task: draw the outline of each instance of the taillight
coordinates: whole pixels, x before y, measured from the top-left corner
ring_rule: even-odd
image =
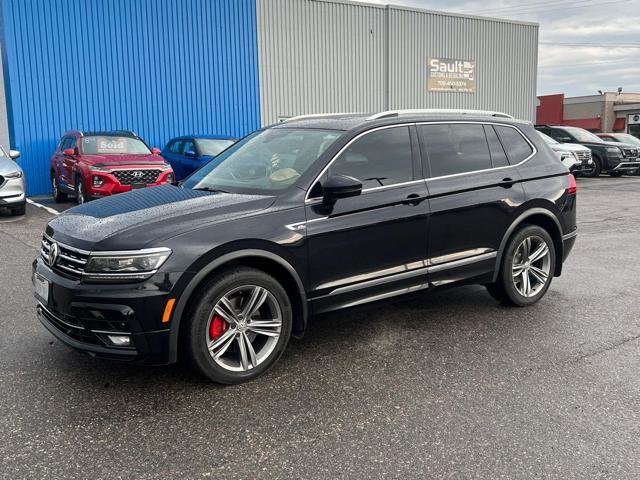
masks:
[[[575,195],[577,192],[577,184],[574,175],[570,174],[569,175],[569,185],[567,191],[568,195]]]

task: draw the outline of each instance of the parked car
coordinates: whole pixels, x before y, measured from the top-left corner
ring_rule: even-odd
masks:
[[[182,180],[205,164],[211,161],[227,148],[238,140],[230,137],[214,136],[184,136],[171,139],[162,151],[162,156],[170,162],[176,175],[176,180]]]
[[[568,143],[560,143],[542,132],[538,131],[538,133],[554,152],[556,152],[562,162],[574,175],[578,175],[584,172],[590,172],[593,167],[592,153],[590,149],[581,145]]]
[[[601,138],[606,141],[621,143],[624,143],[629,145],[633,145],[639,149],[640,149],[640,138],[630,134],[626,133],[598,133],[597,135]],[[634,173],[636,175],[640,175],[640,167]]]
[[[640,160],[638,156],[638,148],[632,145],[605,141],[594,134],[582,128],[565,126],[536,125],[536,129],[544,133],[560,143],[573,143],[582,145],[587,147],[592,151],[593,165],[590,171],[581,172],[583,176],[598,177],[602,171],[612,176],[619,176],[626,172],[630,173],[640,168]]]
[[[124,130],[93,132],[69,131],[63,135],[50,161],[50,174],[54,200],[58,202],[66,201],[68,195],[75,195],[78,204],[97,198],[104,197],[134,189],[171,183],[174,181],[174,174],[170,165],[159,155],[160,149],[150,149],[142,139],[132,132]]]
[[[20,166],[16,162],[20,156],[20,152],[15,150],[7,151],[0,145],[0,207],[4,207],[9,209],[12,215],[24,215],[26,211],[26,189],[24,173]]]
[[[153,364],[172,363],[182,354],[209,379],[222,383],[239,383],[262,375],[281,356],[291,336],[302,336],[310,316],[447,285],[482,283],[493,297],[511,306],[530,306],[544,296],[554,276],[559,276],[576,239],[576,181],[529,123],[490,115],[384,112],[374,115],[344,115],[296,118],[255,132],[224,151],[218,164],[208,163],[181,184],[136,191],[73,208],[51,220],[45,228],[41,254],[32,265],[38,316],[45,327],[64,343],[97,356]]]

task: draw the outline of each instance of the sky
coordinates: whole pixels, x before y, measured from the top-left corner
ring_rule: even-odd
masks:
[[[539,23],[538,95],[564,93],[568,96],[591,95],[599,91],[616,91],[621,86],[625,92],[640,93],[640,0],[534,0],[527,2],[519,2],[512,0],[450,0],[446,2],[426,0],[364,0],[370,3],[393,4],[436,10],[495,17]]]

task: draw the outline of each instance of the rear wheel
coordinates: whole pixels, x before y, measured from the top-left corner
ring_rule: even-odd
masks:
[[[595,155],[594,154],[592,158],[593,162],[588,170],[584,170],[582,175],[586,177],[591,177],[589,178],[597,177],[600,175],[601,171],[601,166],[602,164],[600,158]]]
[[[530,225],[522,229],[511,238],[505,251],[497,281],[487,286],[489,293],[500,302],[513,306],[527,306],[535,303],[543,297],[550,286],[555,269],[556,256],[553,242],[547,231],[537,225]]]
[[[189,322],[183,330],[186,353],[195,367],[204,375],[215,382],[225,384],[236,384],[256,378],[271,368],[285,350],[292,328],[292,311],[290,301],[284,288],[271,276],[259,270],[243,267],[223,272],[207,283],[184,319]]]
[[[60,188],[58,180],[54,172],[51,173],[52,191],[52,195],[55,202],[59,203],[63,202],[67,200],[67,194],[62,192]]]

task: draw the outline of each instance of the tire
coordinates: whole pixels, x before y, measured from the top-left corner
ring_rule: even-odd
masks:
[[[52,195],[55,202],[58,203],[65,202],[67,199],[67,194],[61,191],[60,189],[58,180],[54,172],[51,173],[52,191]]]
[[[26,214],[26,203],[24,203],[20,205],[21,206],[11,208],[11,215],[16,216],[21,216]]]
[[[547,231],[536,225],[528,225],[514,234],[507,244],[502,260],[498,277],[496,282],[486,286],[489,293],[496,299],[505,305],[522,307],[532,305],[541,299],[546,293],[552,281],[555,269],[556,255],[552,238]],[[529,240],[529,258],[538,252],[538,257],[533,261],[523,262],[522,257],[527,247],[523,245],[525,240]],[[523,272],[519,275],[513,275],[519,271]]]
[[[90,196],[87,195],[84,182],[81,176],[77,176],[75,184],[76,192],[76,204],[81,205],[91,200]]]
[[[617,178],[622,176],[623,174],[622,172],[614,171],[608,173],[612,177]]]
[[[602,163],[599,157],[595,155],[594,154],[592,158],[593,162],[593,168],[590,170],[583,171],[582,175],[585,177],[592,178],[598,177],[600,175],[602,167]]]
[[[194,367],[208,379],[221,384],[237,384],[257,378],[273,366],[283,353],[289,341],[293,323],[291,302],[285,290],[274,278],[262,271],[245,267],[238,267],[221,272],[201,287],[200,293],[194,300],[186,313],[181,330],[181,339],[185,355]],[[257,300],[261,305],[253,313],[244,311],[251,299]],[[258,326],[259,321],[268,322]]]

